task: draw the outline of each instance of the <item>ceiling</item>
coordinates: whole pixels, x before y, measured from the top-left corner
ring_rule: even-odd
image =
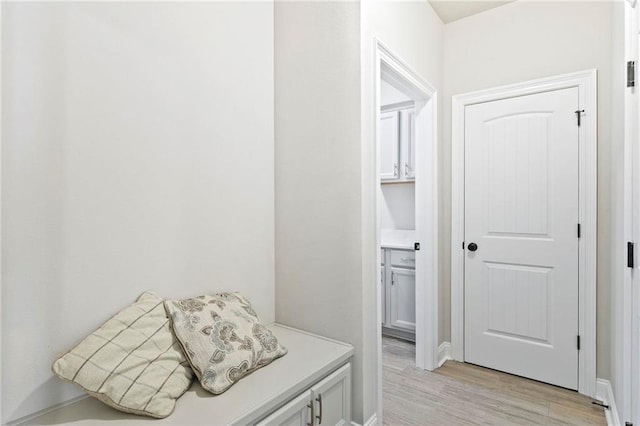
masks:
[[[512,2],[513,0],[492,1],[472,0],[429,0],[430,3],[435,11],[445,24],[471,15],[477,14],[490,9]]]

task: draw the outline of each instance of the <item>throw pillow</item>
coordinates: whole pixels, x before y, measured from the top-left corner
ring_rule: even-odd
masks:
[[[177,400],[191,385],[193,373],[179,345],[172,334],[162,299],[153,293],[144,292],[136,302],[118,313],[67,353],[55,361],[52,367],[53,372],[62,379],[77,384],[90,395],[118,410],[125,412],[159,418],[168,417],[173,411]]]
[[[170,316],[173,330],[203,388],[214,394],[222,394],[242,377],[284,355],[288,352],[278,341],[268,328],[261,324],[258,316],[248,301],[238,293],[225,292],[220,294],[201,296],[189,299],[165,301],[165,307]]]

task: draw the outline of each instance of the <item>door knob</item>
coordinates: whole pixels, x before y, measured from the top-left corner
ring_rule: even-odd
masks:
[[[468,246],[468,250],[474,252],[478,249],[478,247],[476,243],[470,243]]]

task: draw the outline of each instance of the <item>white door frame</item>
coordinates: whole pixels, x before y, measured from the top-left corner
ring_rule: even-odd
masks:
[[[376,261],[376,295],[377,323],[378,421],[382,420],[382,342],[380,277],[380,239],[378,210],[381,202],[379,172],[379,120],[381,103],[380,86],[381,77],[393,81],[407,94],[416,101],[415,133],[416,147],[421,143],[424,149],[417,149],[416,168],[416,221],[423,221],[422,234],[416,236],[421,245],[421,250],[416,252],[416,269],[422,271],[423,283],[416,282],[416,363],[417,367],[429,370],[437,369],[438,329],[438,256],[437,248],[438,224],[437,139],[437,91],[379,40],[375,38],[374,95],[374,118],[375,162],[374,169],[377,175],[370,178],[376,180],[375,204],[370,208],[375,208],[375,216],[374,225]]]
[[[629,268],[627,264],[616,264],[622,269],[622,287],[619,291],[621,297],[615,307],[619,320],[614,319],[616,326],[616,333],[620,336],[622,368],[618,376],[614,371],[614,380],[621,380],[622,395],[615,396],[622,400],[616,405],[621,406],[621,413],[614,413],[617,419],[618,414],[622,416],[622,422],[627,421],[635,424],[640,423],[640,273],[637,253],[634,260],[634,268]],[[633,242],[636,253],[640,245],[640,163],[640,90],[638,86],[636,71],[636,87],[625,88],[624,103],[624,161],[623,184],[623,224],[621,238],[615,240],[623,246],[618,248],[626,250],[627,242]],[[625,2],[625,61],[634,60],[637,68],[640,57],[640,7],[635,0]]]
[[[579,243],[579,333],[581,337],[581,348],[579,352],[578,392],[595,398],[596,392],[596,265],[597,221],[597,73],[596,69],[545,78],[453,96],[452,101],[452,213],[451,268],[451,353],[453,360],[464,361],[464,252],[462,245],[464,238],[464,153],[465,107],[469,105],[566,88],[577,87],[579,91],[579,109],[584,109],[579,130],[580,155],[579,162],[579,217],[582,233]]]

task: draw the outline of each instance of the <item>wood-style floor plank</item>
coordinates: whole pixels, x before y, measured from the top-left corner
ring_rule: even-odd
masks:
[[[383,373],[384,425],[394,426],[433,425],[461,426],[472,425],[576,425],[606,425],[603,409],[592,404],[590,398],[573,391],[470,364],[448,361],[433,373],[415,368],[415,347],[413,343],[385,336],[383,340]]]

